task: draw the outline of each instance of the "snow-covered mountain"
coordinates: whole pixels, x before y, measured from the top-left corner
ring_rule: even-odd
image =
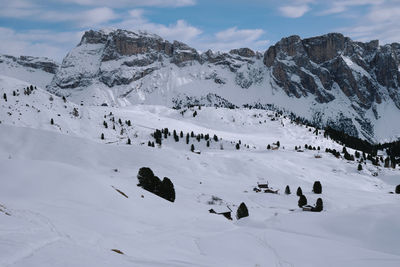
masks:
[[[62,64],[48,88],[51,92],[66,96],[73,101],[99,105],[103,104],[119,106],[141,103],[181,107],[194,104],[226,106],[261,105],[271,104],[305,118],[322,127],[328,125],[374,142],[399,138],[400,126],[392,122],[400,116],[400,81],[399,66],[400,44],[379,46],[377,40],[367,43],[355,42],[348,38],[336,33],[302,40],[297,36],[284,38],[266,51],[264,55],[246,48],[236,49],[226,53],[208,51],[201,53],[182,43],[175,41],[171,43],[154,34],[121,30],[103,31],[86,31],[81,41],[64,59]]]

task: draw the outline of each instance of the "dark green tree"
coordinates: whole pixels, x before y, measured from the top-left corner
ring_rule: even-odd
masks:
[[[54,125],[54,120],[55,119],[51,118],[50,123],[52,125]]]
[[[315,212],[321,212],[323,209],[323,202],[321,198],[318,198],[316,202],[315,208],[314,206],[311,210]]]
[[[129,145],[131,145],[131,140],[132,139],[128,138],[127,143]]]
[[[105,133],[101,133],[101,140],[104,140],[105,139],[104,134]]]
[[[288,184],[285,189],[285,194],[287,195],[291,194],[290,188]]]
[[[362,171],[363,169],[361,164],[358,164],[358,168],[357,169],[358,171]]]
[[[301,187],[298,187],[296,194],[298,196],[299,196],[303,195]]]
[[[191,146],[191,152],[194,152],[195,148],[193,144]]]
[[[395,189],[395,193],[398,194],[400,194],[400,185],[397,185]]]
[[[307,205],[307,200],[305,196],[303,195],[302,194],[299,198],[298,203],[298,205],[300,208],[306,205]]]
[[[321,181],[315,181],[313,185],[313,192],[316,194],[321,194],[322,192],[322,186],[320,182]]]
[[[248,217],[249,215],[248,209],[244,202],[242,202],[239,206],[237,210],[236,217],[238,220],[245,217]]]

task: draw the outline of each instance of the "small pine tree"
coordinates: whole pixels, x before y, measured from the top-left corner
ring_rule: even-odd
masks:
[[[303,195],[301,187],[298,187],[296,194],[298,196],[299,196]]]
[[[151,147],[152,145],[151,141],[148,141],[148,146]]]
[[[242,202],[239,206],[237,210],[236,217],[238,220],[245,217],[248,217],[249,215],[248,209],[246,205]]]
[[[235,146],[238,151],[240,148],[240,147],[239,143],[236,143],[236,146]]]
[[[295,146],[295,150],[297,151],[297,146]]]
[[[103,121],[103,124],[105,128],[108,128],[108,125],[106,121]]]
[[[52,125],[54,125],[54,120],[55,119],[51,118],[50,123]]]
[[[206,145],[208,147],[210,147],[210,141],[208,139]]]
[[[315,208],[314,206],[312,209],[312,211],[317,212],[321,212],[323,209],[323,202],[321,198],[318,198],[316,202]]]
[[[400,185],[397,185],[395,189],[395,193],[398,194],[400,194]]]
[[[7,96],[5,92],[3,95],[3,99],[7,102]]]
[[[321,194],[322,192],[322,186],[320,182],[321,181],[315,181],[313,187],[313,192],[316,194]]]
[[[198,116],[197,115],[197,111],[194,111],[193,116],[194,117]]]
[[[193,144],[191,146],[191,152],[194,152],[195,148]]]
[[[194,136],[194,132],[192,130],[190,136],[191,137],[193,138]]]
[[[280,147],[280,142],[278,140],[276,143],[277,147]]]
[[[128,138],[127,143],[129,145],[131,145],[131,140],[132,139]]]
[[[290,188],[288,184],[285,189],[285,194],[287,195],[291,194]]]
[[[122,125],[122,121],[120,117],[119,119],[118,122],[121,126]]]
[[[16,96],[16,92],[14,90],[13,92],[13,96]]]
[[[215,142],[218,142],[218,138],[217,135],[214,134],[213,139]]]
[[[180,131],[180,138],[184,138],[182,137],[184,136],[182,131]]]
[[[358,164],[358,169],[357,167],[358,171],[362,171],[363,169],[361,164]]]
[[[104,134],[105,133],[101,133],[101,140],[104,140],[105,139]]]
[[[65,104],[66,102],[67,101],[65,96],[62,96],[62,100],[63,100]]]
[[[307,200],[305,196],[303,195],[302,194],[299,198],[298,203],[298,205],[300,208],[306,205],[307,205]]]
[[[187,133],[186,138],[186,144],[189,144],[189,133]]]
[[[267,146],[268,151],[270,148],[271,150],[271,147],[269,143]]]

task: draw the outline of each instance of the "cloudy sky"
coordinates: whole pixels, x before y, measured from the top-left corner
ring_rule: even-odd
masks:
[[[378,38],[382,44],[400,41],[400,0],[198,0],[48,0],[0,0],[0,54],[45,56],[61,61],[68,51],[78,43],[83,32],[88,29],[119,28],[131,30],[140,29],[155,33],[166,39],[183,41],[201,51],[209,49],[224,51],[240,47],[248,47],[262,52],[283,37],[295,34],[305,38],[330,32],[341,32],[355,40],[366,41]]]

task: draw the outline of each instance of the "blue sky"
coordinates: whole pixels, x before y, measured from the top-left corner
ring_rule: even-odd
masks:
[[[400,41],[400,0],[333,0],[329,1],[305,0],[150,0],[61,0],[57,1],[43,0],[0,0],[0,54],[45,56],[61,61],[68,51],[78,43],[83,32],[88,29],[117,28],[132,30],[140,29],[155,33],[168,40],[180,40],[201,51],[210,49],[217,51],[228,51],[233,48],[248,47],[262,52],[283,37],[296,34],[306,38],[331,32],[341,32],[355,40],[365,41],[379,39],[382,44]]]

